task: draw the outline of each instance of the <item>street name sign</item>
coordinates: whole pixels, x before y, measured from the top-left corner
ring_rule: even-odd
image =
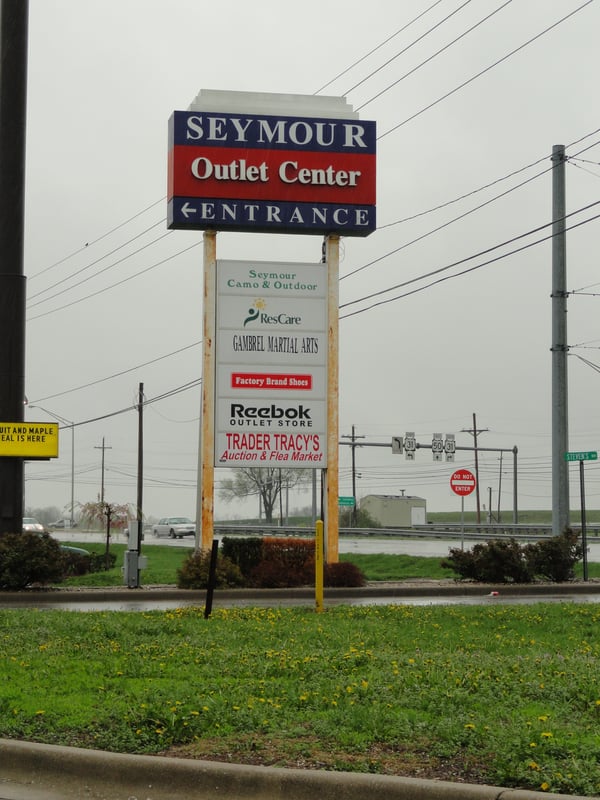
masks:
[[[452,474],[450,481],[450,486],[453,492],[458,495],[463,496],[471,494],[476,489],[476,481],[475,477],[471,471],[467,469],[459,469]]]
[[[598,455],[597,451],[586,451],[580,452],[575,451],[571,452],[566,452],[564,455],[564,461],[581,461],[596,460],[598,459]]]
[[[355,506],[355,498],[352,496],[338,496],[338,506]]]

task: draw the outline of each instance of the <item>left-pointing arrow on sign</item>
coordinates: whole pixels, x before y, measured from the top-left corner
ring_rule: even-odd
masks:
[[[192,207],[190,207],[189,202],[186,201],[182,207],[182,212],[186,218],[187,219],[190,214],[196,213],[197,209]]]

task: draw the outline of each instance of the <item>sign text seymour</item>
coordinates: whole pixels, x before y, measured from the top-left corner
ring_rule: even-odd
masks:
[[[168,227],[175,228],[237,230],[304,233],[338,233],[348,236],[365,236],[375,230],[375,161],[376,143],[375,122],[367,121],[188,111],[175,111],[171,118],[169,128]]]

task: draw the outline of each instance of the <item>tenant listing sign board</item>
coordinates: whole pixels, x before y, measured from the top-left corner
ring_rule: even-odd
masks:
[[[333,234],[348,236],[366,236],[376,229],[376,122],[350,119],[286,116],[282,115],[201,111],[174,111],[169,123],[168,201],[168,228],[173,229],[209,229],[274,233]]]
[[[237,467],[241,466],[319,468],[326,467],[327,417],[327,268],[326,264],[229,261],[217,260],[216,338],[215,466]]]

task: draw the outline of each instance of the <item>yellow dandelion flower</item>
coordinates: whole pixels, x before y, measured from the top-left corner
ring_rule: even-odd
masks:
[[[548,783],[544,781],[544,782],[540,784],[540,789],[543,791],[548,791],[548,790],[550,787]]]
[[[553,737],[553,736],[552,732],[542,732],[541,735],[542,738],[548,739]]]

